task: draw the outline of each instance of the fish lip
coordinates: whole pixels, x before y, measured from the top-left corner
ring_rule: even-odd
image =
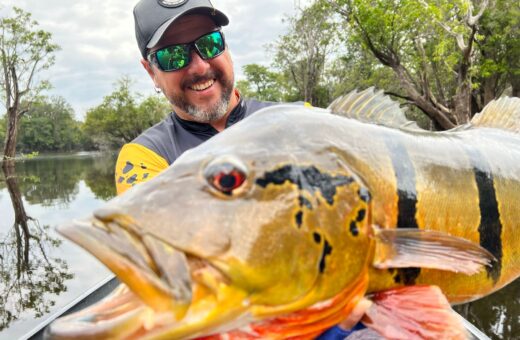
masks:
[[[230,277],[209,260],[173,246],[151,235],[139,231],[143,230],[127,215],[120,214],[100,215],[96,214],[89,219],[80,221],[75,221],[70,224],[58,227],[58,231],[63,235],[87,250],[119,277],[144,303],[156,311],[174,311],[177,319],[181,319],[190,307],[192,303],[192,292],[196,284],[203,285],[211,291],[216,292],[219,284],[229,285],[231,281]],[[171,253],[175,254],[177,263],[169,262]],[[170,269],[175,270],[180,276],[167,273]],[[169,249],[170,253],[161,253],[160,248]],[[148,285],[152,287],[144,293],[142,287]]]

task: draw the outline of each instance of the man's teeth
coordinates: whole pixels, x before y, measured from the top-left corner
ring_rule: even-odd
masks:
[[[197,91],[201,91],[206,89],[213,85],[214,81],[215,80],[209,80],[203,83],[197,84],[192,85],[191,88],[192,89]]]

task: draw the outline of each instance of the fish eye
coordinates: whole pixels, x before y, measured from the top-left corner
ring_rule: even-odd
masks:
[[[224,157],[219,157],[208,164],[204,171],[204,176],[207,182],[216,190],[226,195],[232,195],[235,191],[243,186],[246,181],[248,173],[246,166],[242,162],[235,158],[230,156],[226,156]]]

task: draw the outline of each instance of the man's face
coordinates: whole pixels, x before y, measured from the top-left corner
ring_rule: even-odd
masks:
[[[201,122],[214,122],[223,117],[228,111],[233,90],[234,79],[233,66],[227,47],[226,51],[214,59],[204,60],[192,49],[191,54],[191,61],[188,66],[174,72],[163,72],[155,65],[150,64],[147,60],[142,60],[142,64],[146,69],[157,87],[161,89],[176,111],[183,118],[188,118]],[[175,44],[188,43],[215,29],[215,22],[205,15],[187,15],[178,19],[173,26],[166,32],[158,43],[151,51],[154,51],[163,47]]]

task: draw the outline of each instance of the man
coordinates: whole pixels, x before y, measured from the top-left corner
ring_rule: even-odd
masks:
[[[142,57],[141,63],[151,78],[156,88],[164,94],[171,104],[173,110],[164,120],[147,130],[133,141],[122,148],[116,164],[116,184],[119,195],[134,185],[152,178],[173,163],[183,152],[200,144],[223,130],[264,107],[276,104],[243,99],[234,87],[234,78],[233,65],[221,28],[230,22],[225,14],[213,7],[210,0],[140,0],[134,9],[135,28],[137,41]],[[349,334],[335,326],[322,339],[335,339],[344,338]]]
[[[142,57],[141,63],[151,78],[157,90],[162,92],[171,104],[173,111],[162,121],[146,131],[130,143],[124,145],[119,155],[116,166],[116,184],[118,195],[134,185],[152,178],[171,164],[185,151],[198,145],[261,108],[275,104],[243,99],[234,87],[234,76],[233,65],[221,27],[227,25],[229,21],[225,14],[214,8],[210,0],[142,0],[134,7],[135,31],[138,44]]]

